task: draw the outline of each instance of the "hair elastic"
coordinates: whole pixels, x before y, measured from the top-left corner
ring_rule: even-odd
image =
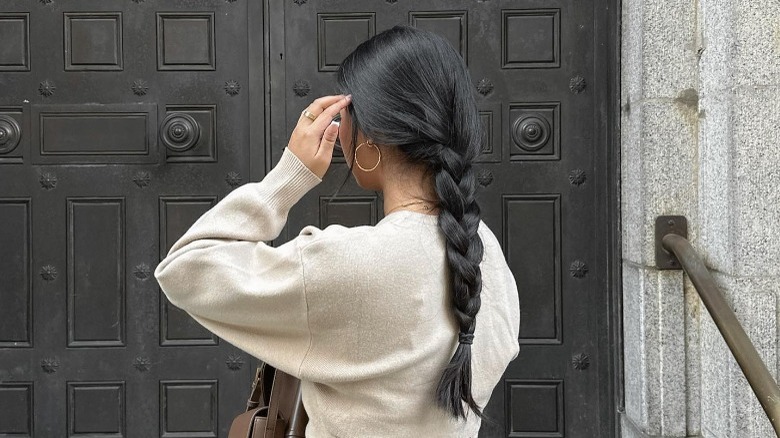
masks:
[[[459,333],[459,343],[462,344],[470,345],[473,343],[474,335],[474,334]]]

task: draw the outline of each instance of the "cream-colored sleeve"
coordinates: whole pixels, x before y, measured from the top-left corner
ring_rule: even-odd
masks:
[[[276,248],[263,243],[277,238],[285,224],[289,210],[303,195],[322,181],[286,148],[280,161],[261,182],[246,184],[236,189],[197,220],[192,226],[173,246],[155,270],[155,276],[165,294],[172,304],[184,310],[203,326],[224,340],[290,374],[299,375],[301,363],[311,343],[300,248],[303,240],[314,238],[311,234],[304,234]]]

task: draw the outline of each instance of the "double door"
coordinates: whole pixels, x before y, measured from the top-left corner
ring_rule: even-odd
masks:
[[[194,437],[226,436],[231,418],[242,409],[256,360],[206,331],[162,296],[151,273],[173,243],[203,213],[239,184],[260,179],[277,162],[301,110],[315,97],[334,92],[337,64],[361,41],[396,24],[409,24],[443,34],[468,62],[488,138],[477,165],[484,220],[497,235],[518,283],[521,307],[520,354],[496,388],[486,412],[498,425],[484,424],[481,437],[600,437],[612,434],[611,359],[608,306],[610,298],[608,244],[596,244],[608,235],[607,133],[602,117],[609,107],[604,53],[606,12],[603,2],[416,1],[274,0],[129,1],[2,0],[0,16],[0,279],[0,436],[135,436]],[[338,157],[324,181],[295,206],[279,243],[296,235],[305,224],[374,224],[383,216],[379,198],[349,182],[336,199],[328,202],[348,171],[343,157]]]

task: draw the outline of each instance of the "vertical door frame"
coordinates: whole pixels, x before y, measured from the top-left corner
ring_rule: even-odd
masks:
[[[596,218],[605,218],[596,224],[596,244],[603,245],[601,253],[606,254],[603,275],[604,282],[599,287],[604,287],[607,291],[603,307],[607,324],[599,334],[599,340],[606,344],[600,347],[609,366],[599,370],[599,378],[603,383],[600,396],[604,398],[604,408],[609,410],[610,414],[602,416],[602,431],[610,433],[616,437],[620,436],[619,414],[624,411],[622,276],[621,216],[620,187],[621,178],[620,117],[621,76],[620,65],[621,38],[620,29],[622,0],[594,0],[594,70],[598,105],[594,125],[596,143],[603,146],[596,147],[595,168],[597,175],[602,181],[606,189],[598,194],[596,205],[602,210],[597,212]]]
[[[270,156],[267,152],[266,144],[270,144],[271,125],[270,96],[270,83],[271,71],[274,66],[271,64],[269,42],[275,38],[271,38],[272,27],[270,23],[271,7],[268,0],[259,1],[247,0],[247,27],[248,79],[249,97],[248,109],[249,145],[249,181],[260,181],[270,168]],[[277,5],[283,14],[283,5]]]

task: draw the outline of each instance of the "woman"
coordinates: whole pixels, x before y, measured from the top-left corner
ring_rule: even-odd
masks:
[[[343,61],[337,77],[344,94],[316,99],[302,114],[279,163],[261,181],[239,187],[199,219],[173,247],[154,273],[169,300],[215,334],[245,351],[302,380],[304,405],[310,417],[306,437],[476,437],[481,423],[481,411],[506,368],[518,352],[519,307],[516,285],[495,236],[480,219],[473,162],[481,148],[482,132],[468,71],[462,59],[446,40],[430,32],[400,26],[381,33],[362,44]],[[382,192],[385,217],[375,225],[349,228],[333,224],[323,230],[307,225],[294,240],[275,248],[262,243],[279,237],[290,208],[322,179],[330,164],[337,137],[359,186]]]

